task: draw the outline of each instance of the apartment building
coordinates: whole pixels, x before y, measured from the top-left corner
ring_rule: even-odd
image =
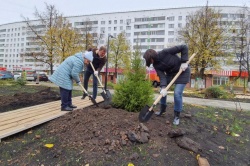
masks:
[[[94,14],[90,15],[72,16],[67,18],[74,28],[78,28],[79,29],[84,28],[84,23],[88,20],[92,22],[92,27],[91,32],[95,40],[96,46],[107,45],[108,35],[111,35],[115,37],[121,32],[125,32],[126,36],[132,47],[138,42],[140,43],[142,52],[149,48],[160,50],[171,45],[184,43],[178,39],[178,30],[186,25],[186,19],[188,15],[200,9],[202,7],[184,7],[182,8],[172,8],[134,11]],[[31,39],[35,37],[26,26],[25,22],[15,22],[7,24],[0,25],[0,67],[5,67],[10,71],[20,70],[27,69],[25,70],[45,71],[49,70],[49,66],[36,61],[32,58],[23,56],[24,52],[39,52],[40,48]],[[225,21],[230,21],[236,24],[240,17],[239,11],[242,10],[242,7],[232,6],[213,6],[216,10],[220,10]],[[33,24],[39,23],[40,22],[34,19]],[[229,69],[232,70],[237,70],[235,66]],[[41,25],[39,28],[44,28]],[[55,68],[58,66],[58,63]]]

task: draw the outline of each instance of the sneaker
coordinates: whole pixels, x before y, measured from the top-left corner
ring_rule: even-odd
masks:
[[[74,108],[66,107],[65,108],[61,108],[61,111],[72,111],[73,109]]]
[[[166,113],[166,110],[162,111],[159,111],[155,112],[155,115],[160,116]]]
[[[85,93],[83,93],[83,95],[81,99],[85,99],[88,95]]]
[[[69,107],[75,109],[73,108],[77,108],[78,107],[74,105],[70,105]]]
[[[179,121],[180,121],[179,117],[175,117],[173,123],[175,125],[179,125]]]
[[[159,111],[155,112],[155,115],[160,116],[164,114],[165,114],[166,110],[166,107],[168,106],[161,104],[160,109]]]

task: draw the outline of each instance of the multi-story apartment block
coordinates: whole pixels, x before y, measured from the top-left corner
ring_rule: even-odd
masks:
[[[67,17],[72,26],[79,29],[84,28],[86,20],[92,21],[91,33],[95,39],[94,41],[97,46],[106,45],[109,35],[116,37],[120,32],[125,32],[126,36],[132,47],[138,42],[140,43],[142,52],[149,48],[160,50],[171,45],[183,43],[178,38],[178,30],[186,25],[186,19],[190,13],[193,13],[202,7],[185,7],[181,8],[158,9],[150,10],[146,10],[122,12],[107,13]],[[16,22],[14,23],[0,25],[0,67],[5,67],[10,71],[23,69],[40,71],[49,70],[49,66],[35,61],[34,59],[23,56],[23,53],[28,52],[35,52],[41,49],[31,40],[34,36],[30,30],[26,26],[25,22]],[[220,10],[222,14],[222,18],[226,21],[230,21],[236,24],[240,17],[239,11],[243,9],[243,7],[229,6],[213,6],[216,10]],[[43,28],[42,26],[36,28]],[[35,20],[34,23],[38,20]]]

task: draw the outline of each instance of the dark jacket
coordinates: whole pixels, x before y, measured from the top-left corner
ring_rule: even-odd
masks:
[[[166,87],[167,85],[171,80],[178,72],[182,63],[184,63],[188,61],[188,47],[185,45],[180,45],[165,49],[162,49],[164,50],[158,52],[157,56],[154,59],[153,67],[154,67],[160,79],[160,86],[162,87]],[[190,80],[190,67],[189,67],[183,72],[182,72],[175,82],[175,84],[185,84],[189,82]],[[176,54],[181,53],[181,57],[180,57]]]
[[[106,56],[102,58],[100,58],[100,57],[94,50],[93,55],[93,59],[92,63],[96,71],[98,71],[100,73],[101,70],[105,64],[107,60]],[[94,72],[93,71],[93,70],[90,64],[87,65],[87,70],[90,71]]]

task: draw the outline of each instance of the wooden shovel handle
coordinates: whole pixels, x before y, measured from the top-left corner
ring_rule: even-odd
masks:
[[[85,89],[80,83],[79,85],[83,90],[87,95],[88,93]]]
[[[96,76],[100,85],[103,87],[103,86],[101,82],[99,77],[97,76]],[[90,64],[94,72],[95,72],[95,71],[94,67],[91,61]]]
[[[176,80],[182,72],[183,70],[180,68],[179,72],[178,72],[168,85],[165,89],[166,90],[168,90]],[[163,94],[160,94],[153,104],[153,106],[157,104],[163,96],[161,95]],[[192,55],[187,62],[188,65],[194,57],[195,57],[196,53],[192,54]],[[149,111],[150,109],[150,112],[153,108],[154,107],[150,107]]]

